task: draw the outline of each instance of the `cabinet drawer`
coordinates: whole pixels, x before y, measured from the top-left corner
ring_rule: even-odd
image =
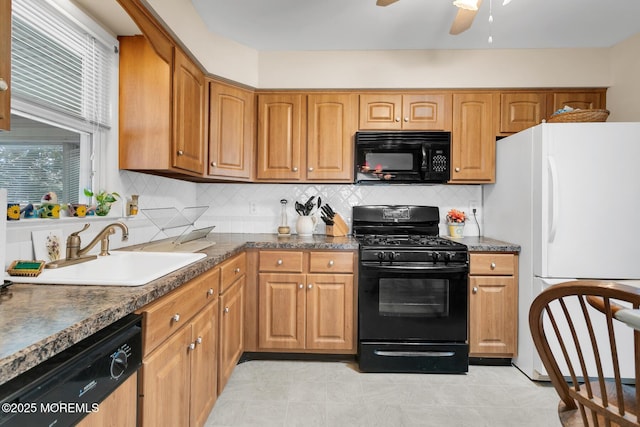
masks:
[[[259,271],[278,272],[296,272],[298,273],[303,271],[303,252],[287,251],[261,251],[259,255]]]
[[[247,254],[243,253],[231,259],[226,261],[221,265],[220,270],[221,274],[220,289],[220,293],[223,293],[236,279],[240,277],[246,273],[246,255]]]
[[[353,273],[354,269],[354,257],[352,252],[340,252],[330,251],[324,252],[312,251],[310,255],[309,272],[314,273],[328,272],[331,273]]]
[[[470,275],[514,275],[516,271],[515,261],[516,257],[512,254],[490,253],[476,254],[472,253],[470,256]]]
[[[143,343],[145,356],[176,331],[184,325],[208,303],[217,297],[217,293],[219,278],[219,270],[215,269],[196,278],[139,310],[138,312],[143,313]]]

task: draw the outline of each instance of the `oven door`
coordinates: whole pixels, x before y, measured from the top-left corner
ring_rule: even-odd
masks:
[[[454,343],[465,343],[467,340],[468,266],[438,268],[430,266],[419,267],[406,265],[384,265],[362,262],[359,271],[359,340],[364,341]]]

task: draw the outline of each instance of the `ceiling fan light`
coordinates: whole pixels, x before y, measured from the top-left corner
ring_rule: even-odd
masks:
[[[475,11],[478,10],[477,1],[478,0],[454,0],[452,4],[458,7],[458,8]]]

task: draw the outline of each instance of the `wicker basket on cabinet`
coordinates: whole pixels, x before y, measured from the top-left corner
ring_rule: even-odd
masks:
[[[569,112],[554,114],[547,121],[547,123],[561,123],[584,122],[605,122],[610,113],[607,109],[582,109],[580,110],[576,110]]]

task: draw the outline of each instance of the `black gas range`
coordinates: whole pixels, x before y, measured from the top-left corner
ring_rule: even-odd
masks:
[[[359,266],[359,365],[362,372],[464,373],[468,371],[467,312],[468,294],[468,251],[465,245],[439,236],[439,208],[431,206],[401,205],[371,205],[353,207],[353,231],[360,244]]]

